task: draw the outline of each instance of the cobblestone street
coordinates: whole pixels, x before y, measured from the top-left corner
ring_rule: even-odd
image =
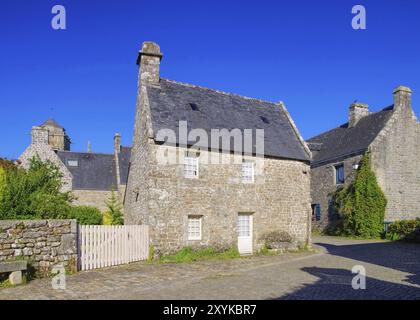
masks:
[[[52,289],[50,279],[36,280],[27,285],[14,288],[0,289],[0,300],[9,299],[395,299],[420,299],[420,245],[377,241],[359,241],[328,237],[316,237],[312,240],[318,252],[312,253],[290,253],[273,257],[256,257],[222,261],[206,261],[189,264],[153,264],[139,263],[102,270],[83,272],[67,277],[67,289],[61,291]],[[366,290],[353,290],[351,284],[353,276],[351,269],[356,265],[364,266],[367,273]]]

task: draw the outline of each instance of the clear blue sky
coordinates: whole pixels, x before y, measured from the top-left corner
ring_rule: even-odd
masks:
[[[392,104],[392,89],[400,84],[410,86],[415,92],[413,99],[414,109],[420,116],[420,0],[362,0],[226,1],[214,1],[70,0],[30,0],[22,1],[2,0],[0,6],[0,157],[17,158],[30,142],[31,127],[53,117],[66,128],[73,141],[73,150],[86,150],[87,142],[91,140],[93,152],[112,152],[114,132],[121,132],[124,144],[131,144],[133,131],[137,80],[136,56],[142,42],[148,40],[159,43],[164,54],[160,76],[167,78],[276,102],[284,101],[305,139],[346,122],[348,105],[355,100],[368,103],[373,112]],[[67,31],[56,31],[51,28],[51,7],[56,4],[64,5],[67,11]],[[367,12],[367,30],[357,32],[351,28],[352,8],[356,3],[365,5]]]

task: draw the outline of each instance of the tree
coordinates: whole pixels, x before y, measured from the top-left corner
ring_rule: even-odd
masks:
[[[370,158],[368,153],[362,157],[360,169],[356,173],[354,181],[349,186],[337,191],[335,197],[336,207],[343,218],[343,222],[342,231],[346,234],[366,238],[379,238],[383,231],[383,225],[387,200],[377,181],[376,177],[371,167]]]
[[[8,166],[2,167],[2,188],[0,200],[0,219],[55,219],[68,218],[70,211],[70,203],[72,199],[70,192],[62,192],[62,175],[59,170],[52,162],[48,161],[42,162],[39,157],[35,157],[30,160],[29,170],[13,166]]]
[[[106,220],[105,224],[116,225],[123,225],[124,223],[123,215],[122,211],[122,207],[114,191],[111,194],[110,198],[106,201],[106,205],[108,209],[104,216],[104,220]]]

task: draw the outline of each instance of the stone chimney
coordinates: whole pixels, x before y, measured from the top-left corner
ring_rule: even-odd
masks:
[[[147,84],[159,84],[160,74],[160,62],[163,56],[161,52],[158,44],[151,42],[144,42],[138,56],[137,63],[140,69],[139,72],[139,78],[140,82]]]
[[[349,124],[348,127],[351,128],[355,126],[360,120],[361,119],[366,116],[369,115],[369,109],[368,105],[363,103],[355,102],[349,107],[349,121],[348,119]]]
[[[396,110],[400,110],[411,109],[411,99],[412,91],[410,88],[403,86],[398,86],[394,91],[394,109]]]
[[[34,126],[33,128],[32,126],[32,144],[36,145],[39,144],[47,144],[48,146],[49,140],[49,132],[46,128],[38,126]]]
[[[121,149],[121,135],[118,133],[117,132],[114,136],[114,150],[115,154],[119,154]]]

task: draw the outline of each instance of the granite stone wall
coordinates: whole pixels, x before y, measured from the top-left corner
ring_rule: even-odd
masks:
[[[387,221],[392,221],[404,219],[420,218],[420,125],[411,107],[411,92],[399,91],[395,95],[395,110],[393,115],[385,127],[371,145],[372,165],[378,179],[379,183],[387,198],[388,202],[385,219]]]
[[[10,220],[0,220],[0,261],[4,261],[22,259],[27,260],[30,265],[42,274],[47,274],[55,264],[63,264],[67,270],[73,271],[77,270],[77,220],[18,220],[14,221]]]
[[[344,186],[336,185],[336,173],[335,166],[342,164],[344,165],[345,181],[346,186],[354,180],[355,171],[353,165],[360,163],[362,155],[358,155],[323,165],[311,167],[311,189],[312,205],[319,204],[321,211],[321,219],[318,221],[312,219],[312,228],[316,230],[324,230],[328,227],[330,222],[333,223],[335,213],[330,206],[331,195],[340,187]]]
[[[107,210],[106,201],[110,199],[112,191],[87,190],[86,190],[73,190],[72,193],[75,199],[71,204],[78,206],[92,206],[97,208],[103,213]],[[115,194],[118,196],[119,194],[116,190]]]
[[[200,151],[199,179],[189,179],[184,177],[182,159],[179,164],[160,164],[156,159],[156,155],[163,146],[149,145],[149,156],[142,167],[134,167],[130,173],[132,175],[131,188],[137,191],[127,193],[125,214],[126,224],[146,224],[151,226],[151,238],[158,254],[167,254],[175,252],[186,246],[201,247],[210,246],[220,249],[226,249],[237,246],[237,218],[240,213],[253,214],[253,252],[260,250],[264,244],[263,236],[270,231],[285,231],[292,236],[296,245],[302,245],[310,241],[310,172],[309,165],[302,162],[276,159],[264,159],[262,172],[256,172],[255,183],[243,183],[241,179],[241,161],[227,164],[216,164],[200,163],[209,156],[205,152]],[[188,240],[188,215],[202,216],[202,239],[195,241]],[[186,150],[179,148],[172,148],[182,158]]]

